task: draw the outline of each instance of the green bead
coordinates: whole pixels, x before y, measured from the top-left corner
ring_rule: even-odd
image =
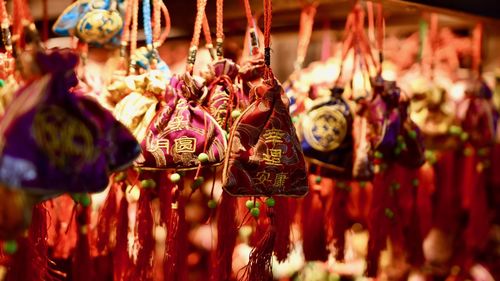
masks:
[[[364,181],[360,181],[362,182],[359,182],[359,187],[361,188],[365,188],[367,184],[368,183]]]
[[[315,183],[318,184],[322,181],[322,177],[321,176],[317,176],[315,179]]]
[[[293,118],[292,116],[292,121],[293,123],[297,123],[299,120],[300,119],[296,116],[294,116]]]
[[[382,153],[379,151],[375,151],[374,156],[374,157],[378,159],[382,159],[383,157],[383,153]]]
[[[408,136],[412,139],[416,139],[417,137],[417,132],[415,130],[411,130],[408,132]]]
[[[207,204],[208,208],[213,209],[215,209],[217,206],[217,202],[215,200],[211,199],[212,200],[209,200]]]
[[[242,113],[238,110],[235,110],[231,112],[231,117],[234,119],[238,118],[241,114]]]
[[[198,156],[198,160],[202,163],[204,163],[208,162],[209,158],[208,154],[204,153],[200,153]]]
[[[463,132],[462,131],[461,127],[453,125],[454,126],[450,126],[449,131],[450,134],[455,135],[459,135]]]
[[[0,79],[0,88],[5,86],[5,81],[2,79]]]
[[[258,217],[260,214],[260,209],[256,207],[255,207],[251,209],[250,212],[253,217]]]
[[[174,174],[170,175],[170,180],[174,183],[178,183],[180,181],[181,177],[182,176],[178,173],[172,173]]]
[[[156,182],[154,180],[150,179],[146,179],[141,181],[141,187],[144,188],[155,188],[156,186]]]
[[[402,149],[401,147],[396,147],[394,150],[395,155],[399,155],[401,153]]]
[[[469,134],[465,132],[464,132],[460,134],[460,138],[463,142],[464,141],[468,140],[469,136]]]
[[[395,182],[391,184],[391,189],[394,190],[399,190],[401,186],[400,187],[400,183]]]
[[[387,208],[384,210],[385,215],[390,219],[394,218],[394,213],[391,209]]]
[[[473,154],[473,150],[469,147],[465,149],[463,153],[464,153],[465,156],[471,156]]]
[[[486,156],[488,153],[488,149],[486,148],[479,148],[477,152],[478,156]]]
[[[276,203],[274,198],[270,197],[268,198],[267,198],[265,202],[268,207],[274,207]]]
[[[404,137],[402,135],[398,135],[397,137],[397,141],[400,142],[404,142]]]
[[[80,203],[83,207],[87,207],[90,206],[91,202],[91,198],[89,194],[82,194],[80,198]]]
[[[225,130],[223,130],[223,134],[226,140],[229,138],[229,133]]]
[[[204,181],[204,177],[200,176],[201,177],[197,177],[194,181],[191,187],[193,188],[191,189],[196,189],[200,187],[203,183]]]
[[[117,174],[116,175],[114,178],[115,182],[120,182],[125,180],[126,178],[126,174],[123,172],[121,172]]]
[[[18,247],[17,242],[14,240],[8,240],[3,243],[3,249],[6,254],[13,254],[17,251]]]
[[[416,187],[419,185],[419,179],[416,179],[416,178],[412,180],[412,184],[415,188]]]
[[[77,203],[79,203],[81,199],[82,194],[78,193],[75,193],[71,194],[72,199]]]
[[[254,200],[250,200],[252,199],[248,200],[247,200],[245,204],[245,206],[248,208],[246,209],[251,209],[253,208],[255,204],[254,205]]]

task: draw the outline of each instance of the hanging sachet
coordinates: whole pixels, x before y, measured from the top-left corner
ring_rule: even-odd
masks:
[[[94,107],[70,90],[78,83],[74,70],[79,58],[71,52],[54,51],[47,53],[36,50],[33,55],[41,74],[17,91],[13,101],[9,106],[1,123],[2,139],[1,143],[0,182],[12,188],[21,188],[44,197],[66,192],[94,192],[102,190],[107,186],[110,169],[121,168],[132,160],[138,155],[130,155],[123,160],[116,156],[123,152],[114,150],[116,143],[121,141],[114,137],[126,136],[125,139],[131,140],[127,130],[121,126],[117,126],[101,107]],[[139,152],[132,141],[132,146],[126,145],[131,151]],[[93,107],[90,111],[88,105]]]
[[[123,20],[120,12],[120,8],[123,4],[123,0],[78,0],[65,9],[56,21],[53,27],[54,33],[64,36],[76,35],[80,39],[85,42],[90,44],[105,45],[109,44],[117,46],[120,44],[119,37],[123,24]]]
[[[137,161],[137,165],[143,168],[164,169],[196,169],[199,165],[208,166],[221,164],[224,158],[227,145],[226,137],[222,129],[216,121],[201,105],[208,92],[202,78],[191,74],[195,62],[201,27],[196,29],[190,49],[187,72],[182,75],[173,76],[167,89],[161,107],[149,126],[145,138],[142,142],[143,154]]]

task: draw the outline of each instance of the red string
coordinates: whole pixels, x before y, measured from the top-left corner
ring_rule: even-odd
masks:
[[[137,44],[138,26],[138,20],[139,4],[139,0],[130,0],[133,1],[132,12],[132,20],[131,25],[132,25],[131,29],[130,40],[130,53],[132,56],[135,52],[137,48]]]
[[[48,0],[43,0],[43,21],[42,38],[43,42],[46,42],[48,40],[49,36],[49,25],[48,6]]]
[[[153,5],[153,42],[159,42],[159,41],[161,34],[161,7],[160,0],[154,0]]]
[[[209,45],[210,47],[213,46],[210,29],[207,17],[205,12],[203,19],[203,22],[202,27],[205,38],[205,39],[207,46]]]
[[[316,13],[317,7],[317,2],[313,3],[303,7],[300,17],[299,40],[297,51],[297,63],[296,67],[301,68],[304,60],[306,56],[311,37],[314,24],[314,18]]]
[[[134,1],[133,0],[129,0],[126,5],[126,9],[125,13],[123,30],[121,39],[122,43],[123,44],[127,44],[130,38],[130,25],[132,14],[133,3]]]
[[[223,0],[217,0],[216,3],[216,38],[222,40],[224,36],[223,29]]]
[[[249,1],[250,0],[244,0],[245,13],[247,20],[248,27],[253,27],[254,24],[252,23],[254,22],[253,19],[251,8]]]
[[[207,1],[208,0],[198,0],[197,3],[197,13],[194,28],[193,37],[191,43],[191,47],[196,47],[196,49],[199,45],[199,41],[204,18],[205,14],[205,9]]]
[[[270,36],[271,32],[272,16],[272,0],[264,0],[264,44],[265,48],[269,48],[270,46]]]
[[[0,24],[2,24],[2,26],[7,25],[8,27],[9,23],[9,19],[6,7],[6,4],[4,0],[1,0],[0,3]]]
[[[165,29],[163,33],[161,35],[158,42],[159,42],[159,46],[160,44],[161,46],[168,36],[171,30],[171,21],[169,11],[163,1],[161,1],[161,7],[163,15],[165,22]]]
[[[474,29],[473,34],[473,69],[476,73],[476,74],[480,75],[481,70],[482,54],[483,29],[483,24],[481,23],[477,23]]]

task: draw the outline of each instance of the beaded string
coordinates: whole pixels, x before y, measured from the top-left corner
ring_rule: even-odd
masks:
[[[150,0],[142,0],[143,6],[142,5],[143,10],[143,24],[146,41],[146,45],[149,51],[153,49],[153,36],[152,32],[151,15],[151,7]]]
[[[132,57],[134,55],[137,48],[137,44],[138,24],[138,16],[139,4],[139,0],[131,0],[129,1],[133,1],[132,8],[132,17],[130,39],[130,53]],[[135,64],[134,59],[130,59],[130,73],[134,73],[135,71]]]
[[[267,71],[266,72],[267,78],[270,78],[271,74],[270,68],[271,62],[271,55],[270,42],[271,42],[270,38],[272,19],[272,0],[264,0],[264,57],[265,63],[267,67]]]
[[[200,36],[203,23],[203,18],[205,14],[205,9],[207,1],[208,0],[198,0],[197,3],[197,11],[192,41],[191,40],[191,45],[189,51],[187,65],[187,70],[188,72],[192,72],[194,64],[196,57],[197,50],[199,45]]]
[[[377,31],[376,37],[377,47],[379,54],[379,66],[378,73],[381,74],[382,70],[382,64],[384,59],[383,54],[384,45],[383,44],[385,33],[385,23],[383,13],[383,7],[381,3],[377,3],[377,17],[376,21]]]
[[[128,0],[126,3],[126,7],[124,19],[124,23],[121,38],[121,44],[120,55],[123,59],[124,58],[126,57],[126,49],[128,45],[128,41],[130,40],[130,28],[132,13],[133,4],[133,0]]]
[[[223,57],[223,42],[224,38],[223,23],[223,7],[224,1],[222,0],[217,0],[216,3],[216,47],[217,57],[220,59],[224,58]]]

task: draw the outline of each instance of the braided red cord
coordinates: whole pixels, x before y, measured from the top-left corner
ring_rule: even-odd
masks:
[[[197,3],[197,13],[194,28],[193,37],[191,43],[191,47],[196,47],[196,49],[199,45],[199,41],[201,33],[202,26],[203,24],[203,20],[205,13],[205,9],[207,1],[208,0],[198,0]]]
[[[270,36],[271,32],[272,16],[272,0],[264,0],[264,47],[269,49],[270,45]]]
[[[133,1],[132,12],[132,20],[131,24],[132,24],[130,37],[130,53],[132,56],[135,52],[137,48],[137,44],[138,26],[138,20],[139,4],[139,0],[130,0]]]
[[[121,38],[122,43],[125,43],[129,41],[130,33],[130,25],[132,14],[133,0],[129,0],[126,4],[126,8],[124,20],[123,30]]]
[[[210,29],[208,21],[206,14],[205,12],[204,14],[202,26],[203,31],[205,38],[206,44],[212,46],[213,46],[212,41]]]
[[[7,12],[5,0],[0,0],[0,23],[3,25],[8,25],[9,23],[9,17]]]
[[[247,19],[248,27],[253,27],[253,18],[251,8],[249,1],[250,0],[244,0],[245,12],[246,17]]]
[[[159,42],[161,34],[161,5],[160,1],[163,2],[160,0],[154,0],[153,3],[153,42]]]
[[[223,0],[217,0],[216,3],[216,37],[217,39],[222,40],[224,36],[223,27]]]
[[[477,23],[474,29],[473,34],[473,69],[476,73],[476,74],[480,75],[481,71],[482,53],[483,31],[483,24],[481,23]]]
[[[171,30],[171,23],[169,11],[167,7],[164,3],[165,2],[161,1],[161,7],[164,19],[165,19],[165,29],[163,33],[161,35],[158,42],[161,46],[168,36]]]
[[[300,17],[299,40],[297,51],[297,63],[302,64],[306,56],[312,33],[314,22],[314,18],[316,13],[317,7],[317,2],[313,2],[315,3],[303,7]],[[298,64],[297,67],[301,67]]]

